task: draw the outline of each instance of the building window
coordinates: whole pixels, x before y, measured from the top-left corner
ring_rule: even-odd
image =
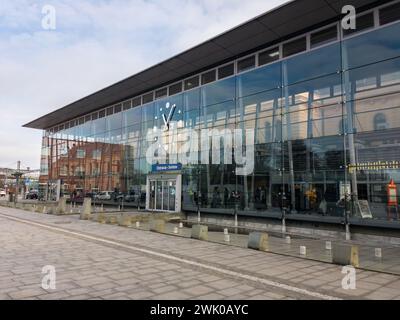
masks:
[[[136,97],[138,98],[134,98],[132,101],[132,108],[136,107],[141,105],[141,101],[142,101],[141,97]]]
[[[132,101],[130,100],[123,103],[123,111],[129,110],[132,106]]]
[[[234,64],[230,64],[226,66],[224,66],[218,69],[218,79],[222,79],[233,75],[234,73]]]
[[[199,77],[197,76],[186,80],[185,80],[184,84],[184,88],[185,90],[189,90],[195,88],[199,86]]]
[[[68,166],[66,165],[62,165],[60,169],[60,176],[67,176],[68,174]]]
[[[311,34],[311,48],[312,48],[337,40],[338,33],[337,32],[337,26],[335,25],[333,26],[325,29]]]
[[[114,109],[114,113],[118,113],[121,112],[122,108],[122,106],[123,105],[119,104],[115,106]]]
[[[376,114],[373,121],[374,121],[374,130],[383,130],[388,128],[388,125],[387,120],[385,115],[381,113],[377,113],[379,114]]]
[[[383,25],[399,20],[400,20],[400,3],[398,3],[393,5],[380,9],[379,14],[380,20],[380,24]]]
[[[173,95],[177,94],[181,92],[182,92],[182,82],[180,82],[170,86],[169,89],[169,94],[170,96]]]
[[[152,102],[154,99],[153,93],[150,93],[143,96],[143,102],[144,104]]]
[[[86,154],[85,155],[85,150],[81,149],[77,149],[76,158],[79,159],[84,159]]]
[[[216,80],[216,70],[213,70],[203,74],[201,78],[202,78],[202,85],[204,85],[212,82]]]
[[[253,69],[254,69],[256,65],[255,56],[251,56],[251,57],[246,58],[239,61],[238,62],[238,73]]]
[[[374,27],[374,16],[372,12],[371,13],[356,17],[356,29],[351,29],[345,30],[344,28],[343,32],[344,36],[348,36]]]
[[[279,60],[280,56],[279,48],[274,48],[260,53],[259,56],[259,66],[260,66]]]
[[[93,159],[97,160],[101,160],[101,154],[102,154],[101,150],[93,150],[92,157]]]
[[[114,112],[114,107],[110,107],[106,109],[106,115],[109,116],[113,114]]]
[[[162,88],[164,89],[157,90],[155,93],[155,98],[158,99],[165,97],[168,95],[168,89],[166,88]]]
[[[304,37],[299,39],[283,44],[283,57],[287,57],[307,50],[307,44],[306,37]]]

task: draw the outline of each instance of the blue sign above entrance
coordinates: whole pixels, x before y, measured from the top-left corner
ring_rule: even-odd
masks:
[[[182,168],[182,164],[154,164],[156,165],[152,165],[152,172],[163,172],[176,171],[180,171]]]

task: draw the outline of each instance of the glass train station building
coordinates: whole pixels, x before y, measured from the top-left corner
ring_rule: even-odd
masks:
[[[31,122],[24,126],[43,130],[40,182],[49,193],[53,185],[59,185],[63,193],[94,194],[113,193],[125,201],[125,205],[140,206],[150,211],[183,212],[200,212],[205,215],[233,215],[281,220],[283,210],[287,219],[340,225],[346,216],[353,225],[395,229],[400,228],[398,206],[398,187],[400,183],[400,1],[378,1],[296,0],[288,3],[161,63]],[[181,147],[191,139],[204,140],[203,129],[208,129],[209,152],[189,161],[181,161],[189,150]],[[356,29],[343,29],[341,22],[343,5],[353,4],[357,10]],[[253,159],[252,171],[238,170],[240,153],[249,156],[249,150]],[[239,130],[252,133],[240,146],[231,135]],[[207,159],[217,147],[220,163]],[[167,139],[172,131],[178,132],[178,140]],[[205,151],[198,147],[190,150],[191,155]],[[184,134],[188,129],[199,132],[197,136]],[[228,133],[230,140],[215,132]]]

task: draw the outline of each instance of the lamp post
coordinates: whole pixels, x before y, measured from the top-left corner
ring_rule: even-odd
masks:
[[[350,225],[349,221],[350,211],[350,206],[349,195],[346,191],[345,196],[345,200],[344,198],[345,203],[344,208],[345,206],[345,231],[346,239],[347,241],[351,240]],[[351,195],[351,200],[354,200],[353,199],[353,195]],[[352,201],[351,201],[351,203],[355,203]]]
[[[22,177],[23,173],[20,172],[20,166],[21,162],[19,160],[17,163],[17,171],[12,174],[16,179],[16,189],[14,197],[14,205],[15,203],[16,205],[19,192],[19,188],[20,178]]]

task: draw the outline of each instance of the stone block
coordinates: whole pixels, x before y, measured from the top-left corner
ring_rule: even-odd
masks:
[[[118,217],[113,215],[111,215],[107,217],[107,223],[110,224],[114,225],[118,224]]]
[[[192,227],[191,238],[201,240],[208,241],[208,226],[200,225],[193,225]]]
[[[80,212],[80,219],[83,220],[90,220],[91,216],[92,216],[91,209],[91,198],[85,198],[84,201],[82,209]]]
[[[160,219],[154,219],[150,221],[150,231],[154,232],[163,233],[164,233],[165,229],[165,221]]]
[[[102,212],[96,214],[94,219],[96,220],[94,221],[104,224],[106,223],[106,217],[104,213]]]
[[[131,227],[132,225],[132,221],[131,216],[127,214],[125,214],[121,215],[118,219],[118,224],[121,226],[127,227]]]
[[[341,244],[333,244],[332,249],[332,262],[336,264],[348,266],[347,265],[355,266],[353,267],[359,267],[359,247],[355,245]]]
[[[56,209],[56,213],[61,215],[66,214],[67,209],[65,208],[67,207],[66,203],[66,199],[65,197],[61,197],[58,202],[57,208]]]
[[[256,250],[264,251],[268,251],[269,249],[269,235],[266,233],[257,232],[253,232],[249,234],[248,247],[248,248]]]

